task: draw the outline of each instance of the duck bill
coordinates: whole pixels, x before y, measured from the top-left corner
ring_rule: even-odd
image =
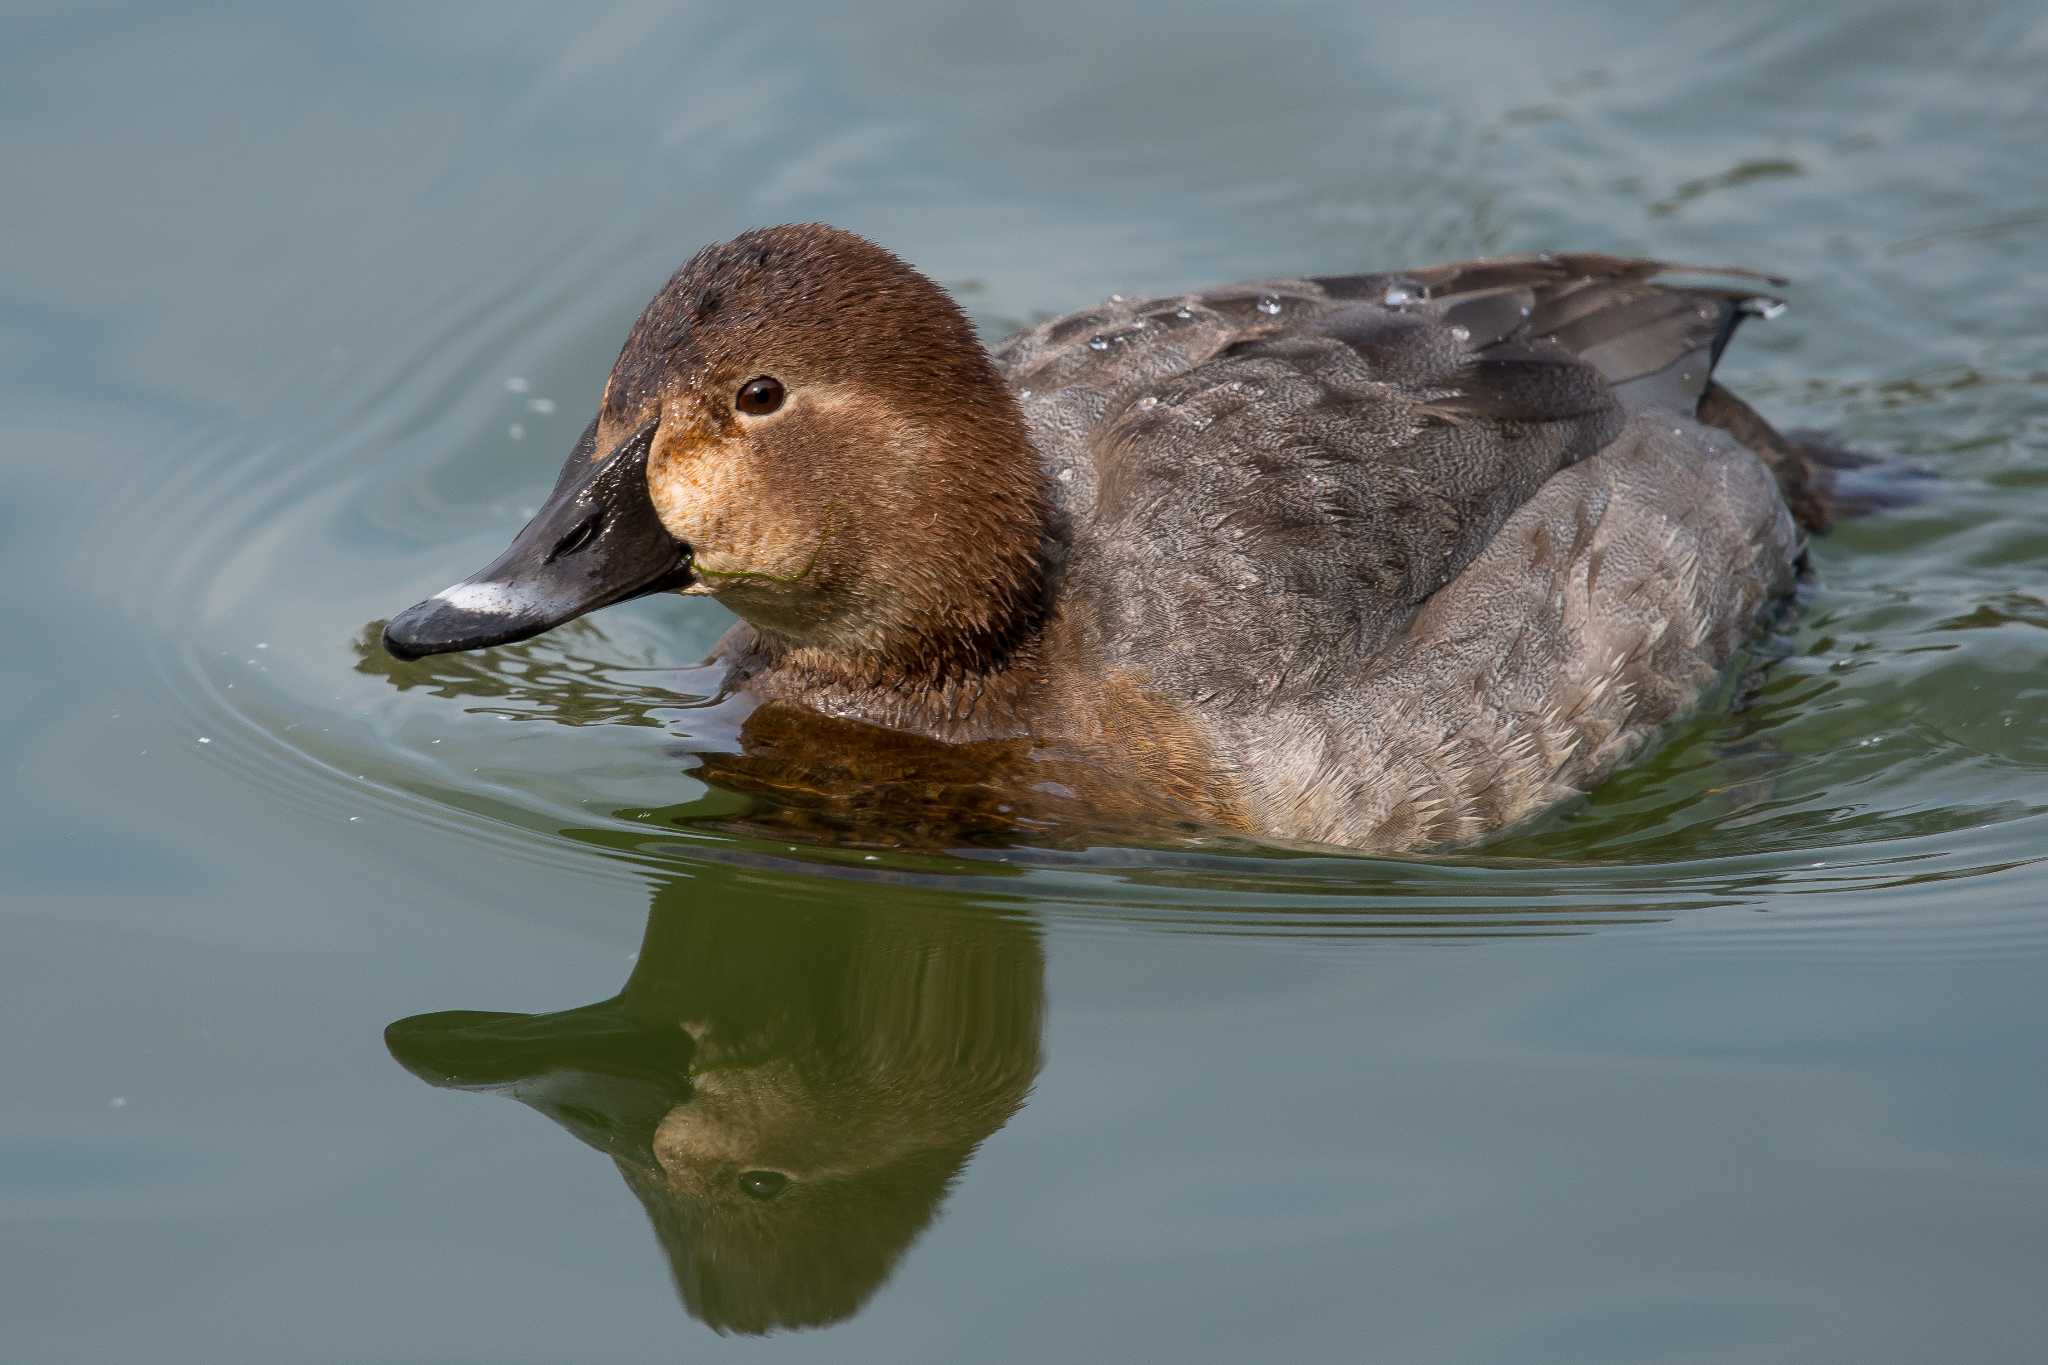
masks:
[[[439,1088],[508,1094],[549,1115],[589,1145],[621,1158],[645,1153],[663,1116],[691,1096],[690,1067],[696,1043],[674,1023],[636,1017],[614,1000],[547,1015],[453,1011],[406,1017],[387,1026],[385,1040],[392,1057],[414,1075]]]
[[[500,557],[477,574],[404,611],[387,623],[382,636],[387,650],[401,660],[522,641],[586,613],[631,598],[690,585],[691,548],[668,533],[654,510],[647,483],[647,461],[657,424],[649,422],[602,459],[593,461],[595,422],[571,454],[547,502]]]

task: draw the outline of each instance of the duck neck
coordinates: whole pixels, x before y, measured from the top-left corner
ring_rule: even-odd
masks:
[[[1054,549],[1042,515],[1029,524],[982,527],[974,538],[943,540],[924,555],[917,590],[903,599],[908,609],[887,613],[897,619],[854,648],[784,640],[764,632],[763,642],[779,666],[797,671],[821,685],[871,692],[896,707],[985,688],[1032,653],[1043,632],[1050,611]]]
[[[925,481],[931,493],[902,526],[916,529],[916,540],[899,535],[877,556],[875,587],[860,606],[858,632],[838,640],[789,638],[759,626],[759,662],[781,677],[775,691],[824,709],[900,728],[943,730],[975,709],[1015,711],[1018,704],[998,702],[1013,674],[1028,673],[1051,614],[1059,552],[1046,476],[1014,405],[1005,391],[973,432],[945,441],[943,459]]]

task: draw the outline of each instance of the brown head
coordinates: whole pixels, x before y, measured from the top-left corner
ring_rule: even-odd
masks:
[[[1014,403],[963,314],[942,290],[893,255],[853,234],[817,224],[758,229],[699,253],[669,280],[636,322],[609,379],[597,417],[569,461],[548,504],[495,565],[393,620],[385,635],[392,652],[408,656],[520,639],[609,602],[668,588],[719,598],[778,647],[801,651],[812,665],[860,679],[935,679],[993,665],[1038,619],[1046,514],[1042,472]]]

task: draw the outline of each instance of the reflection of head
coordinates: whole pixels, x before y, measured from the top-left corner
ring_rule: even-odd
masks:
[[[434,1015],[399,1021],[386,1034],[399,1061],[436,1084],[510,1091],[611,1155],[649,1215],[690,1313],[717,1330],[751,1333],[831,1323],[857,1312],[928,1223],[979,1144],[1019,1108],[1038,1070],[1044,965],[1035,933],[1026,923],[934,905],[907,891],[863,904],[769,901],[712,909],[683,904],[683,882],[658,897],[634,975],[615,1000],[547,1016]]]
[[[680,1194],[655,1171],[620,1161],[620,1171],[641,1201],[668,1256],[676,1285],[692,1315],[715,1329],[751,1334],[832,1324],[855,1313],[887,1277],[899,1257],[933,1217],[949,1186],[974,1151],[971,1145],[912,1153],[890,1164],[844,1177],[794,1182],[778,1200],[749,1206],[743,1195],[699,1199]]]
[[[832,1322],[858,1309],[925,1225],[979,1143],[1016,1112],[1038,1069],[1043,964],[1034,935],[1021,924],[920,906],[907,898],[860,911],[829,904],[766,915],[657,915],[627,997],[656,994],[679,1010],[699,1040],[693,1099],[670,1110],[657,1127],[648,1164],[619,1163],[652,1218],[691,1312],[716,1328],[748,1332]]]

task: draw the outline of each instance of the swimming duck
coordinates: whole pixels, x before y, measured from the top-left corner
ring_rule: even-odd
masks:
[[[666,590],[718,599],[741,619],[713,653],[732,693],[983,756],[997,788],[1272,839],[1393,851],[1475,840],[1588,789],[1701,697],[1797,579],[1807,533],[1826,522],[1825,490],[1809,457],[1710,376],[1739,321],[1774,308],[1767,277],[1596,254],[1501,257],[1388,274],[1279,279],[1104,305],[1032,326],[988,351],[946,292],[880,246],[823,224],[755,229],[690,259],[642,312],[546,504],[494,564],[390,620],[383,641],[401,659],[518,641],[611,603]],[[1726,276],[1726,284],[1666,283],[1670,274]]]

